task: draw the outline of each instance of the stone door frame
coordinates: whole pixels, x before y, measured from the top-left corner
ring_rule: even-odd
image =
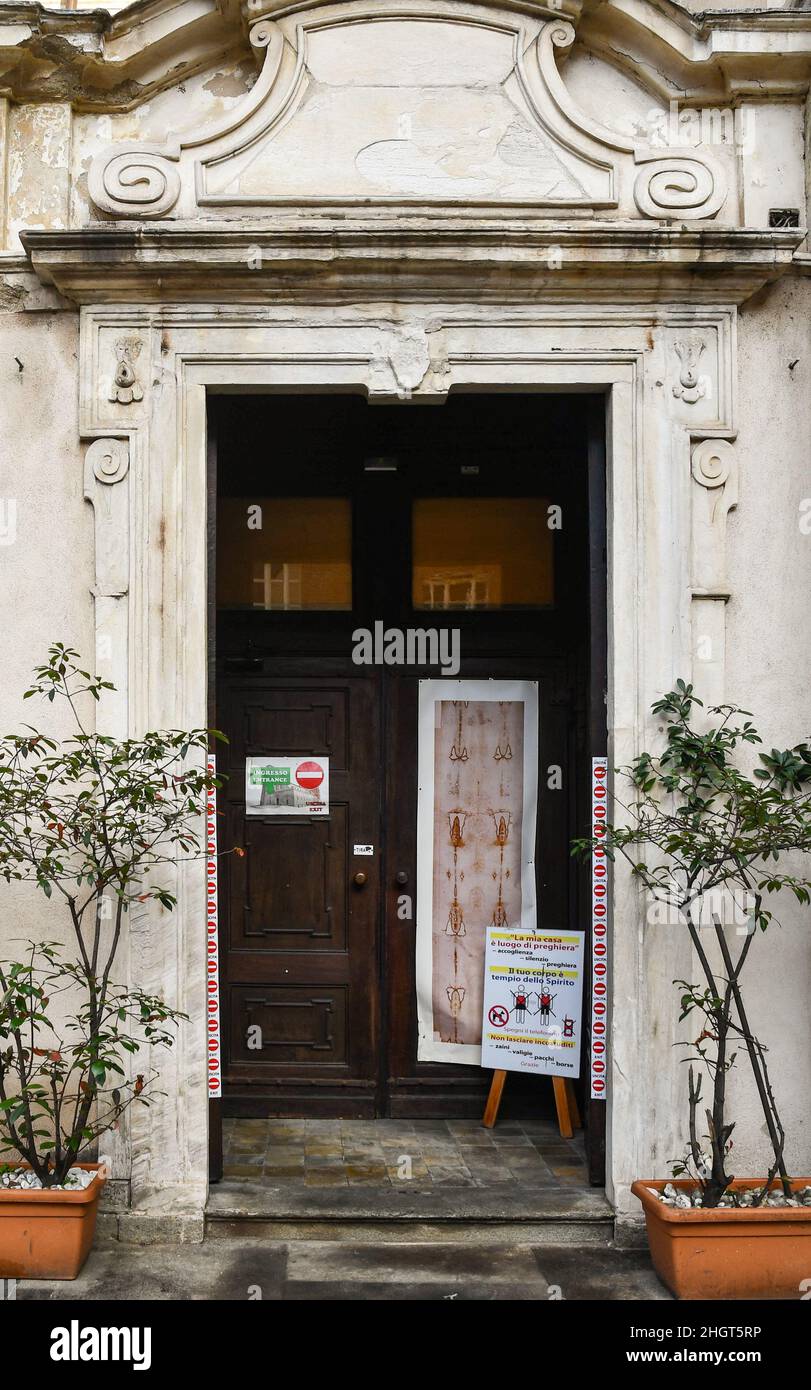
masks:
[[[649,705],[677,676],[694,677],[709,700],[723,699],[726,516],[737,500],[735,453],[735,312],[734,305],[502,305],[485,303],[307,306],[162,304],[92,306],[81,309],[80,432],[87,441],[84,493],[95,512],[97,668],[119,688],[99,708],[100,727],[120,734],[162,726],[199,727],[207,722],[207,392],[361,391],[372,400],[402,400],[404,409],[442,401],[450,389],[605,392],[606,403],[609,764],[622,765],[657,735]],[[207,1195],[208,1139],[205,1014],[205,873],[201,863],[179,867],[175,913],[146,904],[131,924],[127,969],[143,988],[163,991],[171,1004],[189,1014],[174,1052],[157,1057],[165,1099],[133,1118],[113,1157],[115,1186],[141,1232],[200,1239]],[[607,1189],[621,1219],[634,1209],[628,1186],[676,1151],[681,1079],[671,1057],[678,1008],[671,982],[689,963],[687,944],[677,931],[648,925],[629,875],[615,871],[610,904],[610,1031],[607,1133]]]

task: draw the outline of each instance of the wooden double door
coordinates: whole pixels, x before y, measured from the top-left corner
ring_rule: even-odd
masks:
[[[590,651],[587,441],[583,413],[561,408],[569,433],[541,450],[503,428],[509,412],[427,411],[327,402],[308,403],[306,458],[283,488],[278,472],[269,481],[252,460],[251,429],[241,402],[237,426],[222,402],[219,413],[219,484],[224,524],[260,496],[264,526],[274,536],[274,516],[292,515],[292,533],[307,533],[314,515],[342,525],[338,511],[318,510],[326,497],[348,508],[352,528],[347,560],[331,549],[329,582],[342,607],[308,607],[306,588],[317,584],[305,565],[245,574],[262,591],[264,606],[235,603],[234,587],[218,582],[216,669],[216,722],[230,741],[217,755],[226,780],[219,799],[220,848],[239,846],[245,853],[225,855],[220,871],[224,1112],[236,1115],[453,1117],[480,1114],[488,1078],[477,1068],[418,1062],[415,970],[417,802],[417,715],[419,680],[444,675],[438,667],[357,663],[357,634],[382,620],[386,628],[457,629],[460,643],[460,678],[527,679],[539,682],[538,900],[549,925],[582,927],[582,885],[568,852],[569,839],[587,825]],[[551,602],[524,606],[482,602],[494,570],[483,564],[474,576],[456,562],[446,534],[449,564],[418,567],[415,506],[442,501],[432,525],[453,515],[455,499],[483,501],[488,514],[501,498],[561,508],[562,526],[553,534]],[[247,758],[329,759],[329,817],[247,815],[245,789]],[[539,1111],[539,1082],[514,1079],[512,1106]],[[262,411],[303,413],[302,402],[270,398],[254,405],[257,432]],[[294,551],[282,524],[271,549]],[[223,543],[216,549],[221,570],[236,551]],[[415,607],[424,591],[435,608]],[[538,397],[518,402],[529,415]],[[352,567],[348,585],[340,575],[344,562]],[[467,589],[448,588],[461,574]]]

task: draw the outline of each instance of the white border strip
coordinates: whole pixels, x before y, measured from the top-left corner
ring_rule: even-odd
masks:
[[[436,707],[439,702],[458,700],[487,701],[521,701],[524,705],[524,791],[522,821],[522,931],[537,930],[535,874],[535,851],[538,781],[538,682],[478,678],[474,680],[420,680],[419,686],[418,741],[416,976],[418,1027],[418,1060],[480,1065],[481,1045],[444,1043],[435,1040],[433,1028],[433,929],[434,801],[434,782]],[[484,970],[484,928],[483,924],[482,965]]]
[[[608,863],[604,848],[595,848],[592,857],[591,912],[591,1047],[590,1070],[592,1099],[605,1100],[607,1092],[607,1018],[608,996],[607,946],[608,894]],[[597,838],[604,836],[607,810],[608,757],[594,757],[592,761],[592,835]]]
[[[207,790],[206,803],[206,1044],[207,1090],[210,1099],[218,1099],[222,1096],[218,932],[218,874],[217,851],[216,788]],[[210,752],[207,756],[207,770],[212,776],[216,775],[216,755]]]

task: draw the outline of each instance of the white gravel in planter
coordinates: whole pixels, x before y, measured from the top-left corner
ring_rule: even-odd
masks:
[[[701,1207],[701,1191],[697,1189],[690,1193],[677,1189],[671,1184],[667,1184],[663,1190],[648,1188],[649,1193],[657,1198],[662,1204],[672,1208],[684,1209],[694,1207]],[[811,1186],[806,1186],[787,1198],[782,1191],[774,1191],[759,1205],[772,1208],[790,1208],[811,1207]],[[721,1198],[718,1204],[719,1208],[736,1209],[753,1207],[756,1194],[760,1188],[740,1191],[734,1197],[728,1194]]]
[[[41,1190],[43,1185],[38,1176],[31,1169],[17,1169],[0,1175],[0,1189],[21,1190]],[[85,1190],[96,1179],[97,1171],[78,1168],[74,1168],[69,1171],[63,1184],[51,1186],[48,1191],[66,1191]]]

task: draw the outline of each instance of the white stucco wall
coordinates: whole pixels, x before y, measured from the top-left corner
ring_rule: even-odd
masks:
[[[6,734],[28,722],[58,736],[71,731],[73,723],[64,707],[34,698],[23,702],[34,665],[46,659],[49,643],[59,640],[73,646],[92,662],[94,648],[92,519],[83,497],[83,452],[78,437],[77,361],[78,343],[78,314],[64,311],[25,311],[28,297],[40,302],[46,297],[34,276],[5,276],[6,287],[21,291],[20,308],[0,313],[0,498],[16,502],[16,536],[13,543],[0,546],[0,630],[3,634],[3,657],[0,681],[0,730]],[[49,903],[36,888],[0,882],[0,950],[12,939],[45,936],[60,937],[66,925],[58,903]]]
[[[727,697],[753,712],[768,747],[792,745],[811,735],[811,645],[808,640],[811,597],[811,534],[802,534],[800,503],[811,496],[811,280],[785,280],[742,310],[739,322],[740,456],[740,503],[729,519],[729,565],[732,595],[728,610],[727,649]],[[772,905],[781,922],[754,943],[744,976],[753,1029],[769,1049],[768,1063],[787,1137],[786,1156],[790,1172],[811,1174],[811,913],[785,894]],[[770,1152],[747,1061],[741,1056],[732,1092],[738,1122],[731,1170],[737,1173],[762,1171]],[[809,866],[796,865],[797,871],[808,873]]]

